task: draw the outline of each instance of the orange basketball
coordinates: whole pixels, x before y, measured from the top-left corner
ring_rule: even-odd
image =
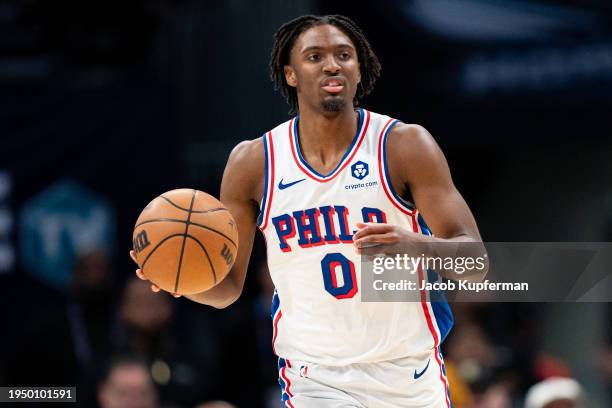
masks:
[[[192,294],[208,290],[225,278],[236,258],[238,246],[238,231],[233,217],[220,201],[208,194],[201,191],[190,189],[177,189],[162,194],[149,203],[141,213],[136,222],[133,234],[133,245],[137,262],[145,276],[154,284],[171,293]]]

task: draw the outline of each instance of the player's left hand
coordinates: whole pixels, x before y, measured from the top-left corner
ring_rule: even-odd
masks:
[[[374,255],[383,254],[388,255],[411,252],[411,247],[419,247],[417,252],[421,252],[423,245],[426,241],[426,236],[409,231],[408,229],[393,225],[377,223],[357,223],[358,231],[354,234],[353,239],[354,245],[358,254],[365,255]]]

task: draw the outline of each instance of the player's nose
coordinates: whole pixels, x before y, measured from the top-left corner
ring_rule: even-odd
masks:
[[[323,66],[323,71],[326,73],[332,74],[336,74],[341,71],[341,67],[338,63],[335,57],[336,56],[330,55],[325,60],[325,62]]]

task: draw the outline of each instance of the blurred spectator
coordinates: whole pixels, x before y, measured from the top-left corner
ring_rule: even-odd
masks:
[[[73,296],[68,305],[68,315],[75,346],[75,352],[81,366],[90,365],[96,357],[100,355],[108,346],[109,339],[108,335],[112,313],[110,313],[112,308],[113,280],[114,276],[109,257],[103,252],[95,251],[83,255],[77,258],[74,275],[71,284]]]
[[[451,392],[451,398],[453,407],[458,408],[469,408],[473,407],[473,398],[472,393],[468,384],[458,373],[453,362],[447,359],[445,363],[446,372],[450,386]]]
[[[150,367],[152,378],[158,388],[162,405],[173,404],[180,406],[193,406],[202,401],[215,400],[224,400],[240,406],[260,407],[261,376],[258,371],[259,364],[252,317],[247,308],[251,308],[253,304],[243,299],[225,311],[222,316],[206,307],[181,299],[175,299],[164,293],[155,293],[150,290],[150,284],[137,278],[127,280],[119,306],[117,327],[112,337],[114,353],[130,354],[142,357]],[[210,312],[220,317],[217,325],[206,325],[205,330],[196,326],[205,312]],[[192,313],[188,318],[184,316],[184,327],[179,327],[174,318],[175,309],[180,306],[190,306],[182,311]],[[210,361],[195,349],[196,343],[198,348],[215,348],[214,358]],[[235,393],[235,383],[241,384],[242,393]]]
[[[514,320],[511,315],[498,307],[484,304],[468,304],[454,303],[453,309],[457,317],[455,326],[444,345],[448,378],[451,385],[451,397],[456,408],[468,408],[475,407],[490,408],[495,407],[500,408],[511,407],[517,400],[522,399],[525,388],[531,381],[532,360],[531,356],[533,344],[524,346],[523,330],[531,315],[519,314],[525,318]],[[506,322],[505,326],[500,321]]]
[[[512,404],[511,391],[502,383],[498,384],[495,384],[487,388],[484,392],[479,398],[477,404],[475,404],[475,408],[511,408]]]
[[[152,357],[158,354],[166,352],[171,346],[170,333],[167,329],[173,316],[172,300],[162,294],[151,293],[149,284],[134,278],[127,282],[119,309],[119,319],[123,332],[118,341],[117,346],[147,357]]]
[[[456,327],[452,337],[449,338],[449,343],[445,348],[448,360],[452,361],[459,376],[469,383],[474,383],[480,381],[489,374],[495,361],[493,346],[482,328],[473,322],[470,322]]]
[[[98,383],[97,394],[98,403],[101,408],[153,408],[158,407],[158,402],[157,393],[152,381],[148,368],[145,362],[132,357],[119,357],[111,360],[102,375]]]
[[[586,407],[583,392],[581,385],[575,379],[556,377],[551,377],[532,386],[527,393],[525,401],[525,408],[582,408]]]
[[[99,357],[108,346],[110,321],[112,306],[111,298],[112,292],[112,269],[109,258],[104,252],[94,251],[80,255],[77,259],[71,283],[69,295],[59,302],[58,307],[46,308],[40,312],[37,319],[31,323],[26,335],[22,337],[9,357],[8,368],[9,376],[8,381],[12,384],[59,385],[81,385],[94,365],[94,361]],[[45,347],[40,347],[43,340]],[[40,371],[41,366],[46,368]]]
[[[152,293],[149,284],[134,277],[127,281],[118,310],[118,325],[112,339],[112,347],[113,353],[136,355],[143,359],[149,368],[154,382],[158,387],[162,402],[175,403],[181,405],[192,405],[204,398],[207,384],[203,384],[199,370],[205,369],[196,360],[189,349],[182,346],[177,339],[172,328],[174,309],[174,300],[162,293]]]
[[[535,374],[538,379],[544,379],[552,377],[571,377],[571,370],[566,362],[559,358],[545,353],[542,353],[535,358],[534,367]]]

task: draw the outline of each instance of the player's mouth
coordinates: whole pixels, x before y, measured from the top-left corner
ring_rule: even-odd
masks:
[[[333,78],[327,78],[321,82],[321,88],[327,92],[330,93],[336,94],[341,92],[344,88],[345,81],[343,79],[335,77],[331,77]]]

